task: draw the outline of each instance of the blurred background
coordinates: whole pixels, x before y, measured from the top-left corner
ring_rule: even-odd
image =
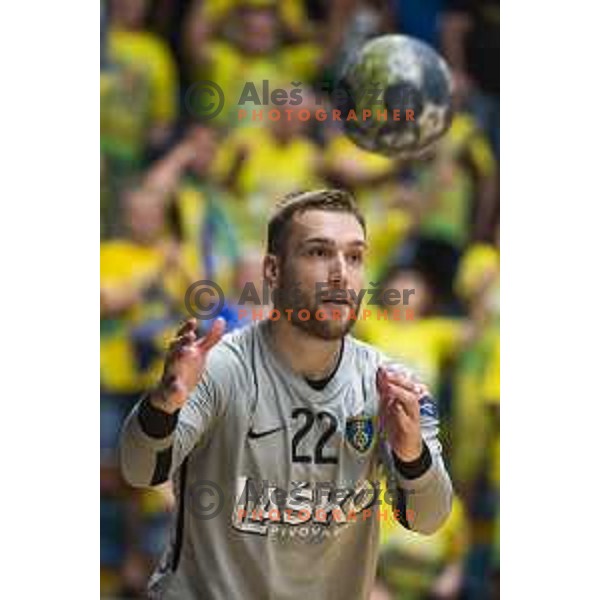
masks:
[[[229,299],[222,311],[230,329],[245,325],[236,318],[235,300],[248,280],[261,287],[261,261],[268,209],[286,192],[323,185],[352,189],[367,218],[371,248],[367,276],[386,287],[417,289],[411,300],[415,321],[362,321],[353,333],[413,368],[435,391],[440,403],[445,454],[457,495],[451,517],[441,531],[430,537],[416,536],[398,526],[383,528],[377,584],[371,599],[496,598],[499,592],[499,2],[494,0],[108,0],[101,3],[101,592],[105,598],[142,598],[149,573],[165,544],[174,497],[168,484],[148,492],[129,488],[120,478],[115,453],[120,424],[141,394],[160,377],[164,347],[184,315],[183,296],[190,283],[206,277],[218,281]],[[302,108],[316,108],[310,89],[334,81],[345,58],[372,36],[396,32],[426,40],[446,57],[454,73],[454,122],[435,155],[417,163],[400,163],[359,149],[343,135],[339,121],[239,121],[236,104],[245,83],[269,80],[273,89],[302,81]],[[216,118],[204,121],[189,92],[196,81],[216,81],[224,92],[225,106]]]

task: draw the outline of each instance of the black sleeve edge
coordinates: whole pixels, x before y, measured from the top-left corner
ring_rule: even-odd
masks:
[[[423,446],[421,454],[415,461],[405,462],[398,458],[394,452],[392,452],[395,467],[402,477],[406,479],[415,479],[425,474],[432,464],[432,457],[427,445],[423,440]]]
[[[160,439],[167,437],[175,430],[178,420],[179,410],[172,414],[167,413],[154,407],[147,397],[142,400],[138,414],[138,418],[142,431],[151,438]]]

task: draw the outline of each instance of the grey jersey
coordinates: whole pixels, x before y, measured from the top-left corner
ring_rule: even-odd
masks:
[[[392,502],[399,522],[413,530],[430,534],[442,524],[451,509],[452,487],[443,463],[437,435],[437,417],[433,404],[422,405],[421,420],[428,461],[424,471],[414,476],[395,460],[379,427],[375,369],[386,359],[377,350],[346,335],[336,375],[319,391],[287,367],[272,349],[267,320],[226,335],[209,354],[206,372],[178,416],[170,419],[163,432],[151,422],[161,413],[142,400],[125,422],[121,442],[121,462],[125,478],[134,486],[151,486],[172,478],[177,499],[177,508],[167,550],[150,582],[150,597],[183,600],[351,599],[367,598],[374,579],[380,526],[379,503]],[[378,486],[384,474],[392,492],[384,496]]]

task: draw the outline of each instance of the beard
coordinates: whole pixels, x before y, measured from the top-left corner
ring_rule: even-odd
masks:
[[[332,304],[317,301],[315,297],[316,291],[303,289],[296,284],[298,280],[291,269],[283,269],[281,287],[274,291],[273,302],[274,308],[281,312],[281,318],[287,318],[292,324],[311,336],[324,340],[336,340],[342,338],[351,331],[355,324],[356,318],[350,318],[351,309],[357,316],[359,309],[349,298],[348,304]],[[333,311],[338,311],[338,315],[332,314]]]

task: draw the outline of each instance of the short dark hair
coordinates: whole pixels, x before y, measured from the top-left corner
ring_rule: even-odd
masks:
[[[289,235],[289,225],[294,215],[311,210],[317,210],[349,213],[355,216],[366,235],[366,225],[364,217],[360,211],[353,196],[349,191],[337,189],[321,189],[323,190],[303,191],[295,192],[288,194],[277,204],[268,224],[267,243],[267,253],[282,257],[285,243]]]

